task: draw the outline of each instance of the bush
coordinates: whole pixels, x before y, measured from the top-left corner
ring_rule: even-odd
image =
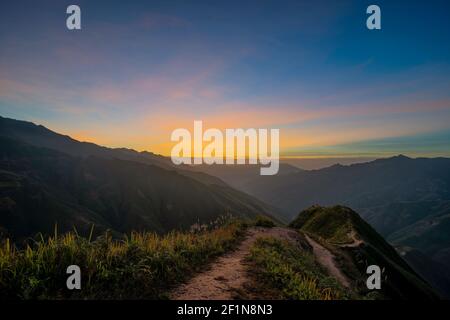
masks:
[[[255,221],[254,225],[257,226],[262,227],[271,228],[275,227],[275,223],[272,220],[265,216],[258,216]]]

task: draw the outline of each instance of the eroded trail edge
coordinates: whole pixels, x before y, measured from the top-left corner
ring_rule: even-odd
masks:
[[[249,229],[245,238],[237,248],[237,249],[220,257],[210,265],[209,269],[197,275],[184,284],[175,289],[170,296],[171,299],[178,300],[229,300],[234,298],[237,291],[248,281],[247,266],[245,263],[245,257],[250,253],[250,249],[255,242],[260,237],[274,237],[291,241],[295,241],[297,234],[294,230],[276,227],[268,229],[264,228],[255,227]]]
[[[313,252],[318,262],[327,269],[328,273],[336,278],[343,286],[348,288],[350,287],[350,283],[348,279],[341,271],[336,265],[334,255],[327,249],[312,239],[307,235],[305,235],[308,242],[313,248]]]

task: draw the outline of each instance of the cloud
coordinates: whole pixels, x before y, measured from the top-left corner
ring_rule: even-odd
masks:
[[[397,72],[380,72],[374,79],[368,69],[378,65],[376,59],[367,59],[365,63],[343,68],[327,61],[333,46],[316,46],[317,42],[310,39],[320,35],[326,37],[339,31],[332,28],[340,16],[334,11],[346,8],[347,3],[328,5],[324,7],[297,2],[287,9],[300,12],[284,19],[285,11],[274,10],[269,19],[252,19],[260,14],[252,11],[250,16],[234,5],[229,6],[234,12],[191,13],[180,16],[146,10],[129,12],[117,23],[100,19],[78,33],[68,33],[62,29],[44,27],[35,31],[32,37],[22,37],[14,27],[10,34],[2,34],[3,43],[0,64],[0,108],[10,115],[36,117],[52,128],[79,138],[111,146],[125,146],[168,153],[170,132],[179,127],[190,128],[194,120],[203,120],[206,127],[227,128],[281,128],[282,149],[286,152],[333,150],[334,146],[381,138],[410,136],[448,128],[450,121],[449,66],[427,65]],[[267,10],[247,4],[251,10]]]

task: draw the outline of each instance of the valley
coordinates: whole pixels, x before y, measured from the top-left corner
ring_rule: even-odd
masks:
[[[148,261],[158,249],[153,244],[146,250],[147,241],[168,241],[174,231],[192,242],[192,249],[197,250],[198,241],[236,221],[241,226],[207,246],[192,268],[185,265],[189,260],[180,256],[183,267],[149,282],[158,284],[153,290],[137,285],[129,296],[147,298],[210,298],[341,299],[361,299],[370,293],[363,287],[367,261],[386,264],[390,275],[384,293],[367,296],[373,298],[407,299],[413,296],[426,299],[449,295],[450,276],[443,272],[448,264],[449,243],[447,226],[449,203],[450,159],[412,159],[402,156],[347,166],[338,165],[318,170],[303,170],[282,162],[276,176],[259,176],[259,167],[249,165],[233,167],[201,166],[174,166],[169,159],[155,154],[127,149],[113,149],[79,141],[28,122],[0,118],[0,238],[3,244],[3,258],[12,263],[24,263],[28,260],[10,260],[12,252],[25,249],[64,252],[52,247],[51,242],[63,237],[75,251],[86,245],[89,251],[79,251],[83,262],[87,253],[97,256],[95,263],[103,263],[98,247],[107,243],[118,260],[109,266],[114,270],[127,267],[128,243],[134,238],[140,251],[138,265],[145,270]],[[86,296],[112,298],[121,292],[103,293],[109,281],[116,283],[124,280],[121,275],[113,279],[100,278]],[[43,287],[25,295],[37,297],[69,294],[56,289],[55,283],[42,282]],[[15,279],[9,279],[13,295],[23,296],[23,287],[15,287]],[[146,276],[138,269],[131,279],[137,283]],[[40,280],[43,274],[23,274],[24,278]],[[248,265],[257,270],[256,274],[247,274]],[[96,266],[91,266],[92,277],[98,277]],[[275,280],[281,277],[286,281],[281,288]],[[425,281],[432,283],[439,293],[434,293]],[[58,273],[65,269],[61,265],[51,269]],[[175,257],[181,254],[176,248],[171,248]],[[173,291],[173,285],[188,281]],[[280,275],[281,270],[292,270]]]

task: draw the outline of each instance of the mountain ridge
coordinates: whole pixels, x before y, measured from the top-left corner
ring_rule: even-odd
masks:
[[[270,206],[253,197],[232,188],[218,178],[206,174],[180,170],[168,165],[161,166],[160,162],[145,158],[149,153],[136,157],[137,152],[111,149],[90,144],[83,144],[67,136],[62,136],[41,126],[15,120],[0,118],[0,212],[0,231],[9,236],[27,237],[39,232],[51,234],[56,222],[61,233],[70,230],[75,226],[86,234],[94,223],[98,234],[109,228],[117,234],[133,230],[151,230],[159,232],[166,232],[176,228],[187,228],[194,223],[208,223],[222,215],[232,214],[243,218],[272,214]],[[20,134],[24,131],[33,131],[33,134]]]
[[[383,271],[381,289],[379,293],[388,297],[396,299],[435,299],[439,296],[435,292],[401,257],[394,248],[390,245],[367,223],[354,211],[347,207],[338,205],[330,207],[324,207],[316,205],[302,211],[289,226],[314,237],[316,241],[324,245],[337,257],[336,261],[353,284],[362,292],[368,291],[365,286],[366,268],[370,265],[378,265]]]
[[[293,217],[294,213],[315,204],[327,205],[342,204],[353,208],[380,233],[395,244],[412,246],[448,265],[450,258],[447,248],[450,248],[450,239],[444,235],[450,234],[450,163],[450,158],[410,158],[404,155],[344,166],[333,166],[316,170],[304,170],[285,175],[266,177],[255,176],[246,180],[245,184],[235,184],[229,179],[232,175],[226,176],[217,175],[232,186],[239,186],[241,190],[265,201],[282,210],[286,217]],[[436,236],[441,235],[442,240]]]

